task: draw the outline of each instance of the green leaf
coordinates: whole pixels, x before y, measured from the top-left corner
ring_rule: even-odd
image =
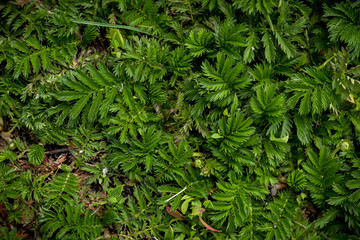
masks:
[[[99,89],[100,87],[95,81],[82,71],[78,70],[78,71],[73,73],[76,78],[82,83],[92,89],[95,90]]]
[[[247,40],[247,46],[244,52],[244,56],[243,57],[245,62],[251,62],[255,57],[255,51],[257,47],[257,43],[259,39],[258,38],[255,32],[249,32]]]
[[[25,57],[22,61],[23,65],[22,63],[23,68],[22,72],[25,77],[27,77],[30,73],[30,60],[29,58],[31,57]]]
[[[103,96],[102,92],[98,92],[96,95],[94,92],[92,102],[88,115],[88,119],[91,123],[92,122],[97,118],[99,110],[101,103],[103,100]]]
[[[49,67],[51,62],[48,51],[41,51],[40,53],[40,57],[42,62],[42,66],[43,70],[47,70]]]
[[[88,94],[79,92],[71,91],[64,91],[57,94],[57,99],[61,101],[69,101],[81,98],[81,97],[88,96],[86,95]]]
[[[204,29],[202,29],[198,32],[194,31],[189,32],[187,39],[186,37],[185,45],[193,56],[198,57],[204,54],[208,51],[210,50],[210,45],[211,45],[213,41],[212,34]]]
[[[29,148],[28,153],[28,158],[30,163],[36,166],[40,165],[43,160],[45,156],[45,148],[41,145],[33,145]]]
[[[275,37],[278,41],[282,50],[284,51],[288,58],[291,58],[295,56],[296,52],[296,50],[293,44],[287,39],[282,36],[277,32],[275,32]]]
[[[82,110],[88,102],[90,98],[91,95],[88,95],[80,98],[75,104],[71,110],[69,114],[70,119],[76,119],[74,118],[78,117]]]
[[[288,178],[288,182],[289,186],[295,190],[296,191],[300,191],[304,190],[307,184],[307,180],[305,174],[302,170],[298,169],[297,169],[291,173]]]
[[[318,227],[322,228],[328,224],[336,218],[340,212],[338,209],[333,208],[326,211],[324,215],[323,213],[323,217],[317,220],[316,219],[315,226]]]
[[[194,198],[189,198],[187,199],[182,203],[181,208],[181,212],[185,215],[188,209],[189,204],[193,199]]]
[[[265,49],[265,56],[266,60],[270,63],[275,61],[275,53],[276,55],[274,44],[272,40],[267,32],[265,32],[262,39]]]
[[[32,55],[31,54],[30,59],[33,69],[33,72],[38,73],[40,69],[40,60],[38,56],[39,55],[34,55],[36,54]]]
[[[221,134],[215,133],[210,136],[215,139],[223,138],[223,136],[219,135]]]
[[[283,143],[287,143],[289,139],[289,135],[285,136],[281,138],[277,138],[273,136],[275,135],[271,135],[270,138],[271,141],[279,142]]]
[[[149,32],[145,30],[144,30],[134,27],[123,25],[119,25],[104,23],[96,22],[92,21],[80,20],[73,20],[74,23],[89,25],[94,26],[106,27],[113,28],[117,28],[129,30],[142,33],[149,35],[151,35],[153,34]]]

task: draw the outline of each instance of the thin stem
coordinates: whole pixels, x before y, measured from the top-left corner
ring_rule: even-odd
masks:
[[[318,67],[317,66],[317,70],[320,70],[326,66],[332,59],[338,55],[338,53],[335,54],[324,62],[323,64]]]
[[[15,124],[8,133],[11,134],[19,125],[19,121],[15,123]]]
[[[304,225],[294,220],[294,222],[300,226],[301,226],[306,229],[307,227]]]

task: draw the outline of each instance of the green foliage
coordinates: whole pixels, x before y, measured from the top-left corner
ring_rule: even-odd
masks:
[[[256,199],[263,199],[268,191],[265,189],[250,183],[239,179],[234,179],[234,176],[230,176],[230,183],[226,182],[218,182],[217,186],[221,191],[214,194],[213,197],[217,201],[213,203],[213,208],[216,212],[210,217],[215,221],[219,222],[219,225],[222,225],[227,219],[227,230],[232,231],[237,227],[242,227],[247,220],[248,222],[249,215],[251,215],[252,207],[251,208],[252,203],[250,203]]]
[[[320,114],[328,109],[337,110],[340,101],[339,97],[333,91],[331,85],[331,76],[328,71],[322,70],[314,69],[305,69],[304,72],[306,74],[295,74],[292,78],[290,82],[286,87],[288,92],[293,92],[293,96],[289,98],[288,102],[289,108],[294,108],[301,98],[299,108],[299,112],[302,116],[310,113],[315,114]]]
[[[245,78],[240,78],[240,74],[243,72],[244,68],[243,64],[239,63],[235,64],[235,59],[230,57],[226,58],[224,54],[217,54],[216,70],[207,61],[203,62],[202,67],[203,72],[207,79],[200,79],[199,85],[210,93],[205,95],[207,101],[216,103],[217,105],[222,107],[230,105],[236,96],[236,92],[246,87],[250,84],[250,80],[245,76]]]
[[[359,40],[360,34],[357,24],[360,20],[359,15],[359,0],[352,3],[352,5],[350,1],[346,2],[338,3],[333,7],[325,6],[324,16],[327,20],[327,26],[330,34],[329,37],[332,42],[336,42],[340,40],[346,43],[351,53],[352,58],[356,58],[360,56]]]
[[[185,141],[181,141],[178,146],[171,142],[169,143],[167,148],[163,149],[159,152],[159,156],[160,156],[162,160],[159,160],[155,167],[156,168],[155,172],[157,173],[157,180],[163,179],[168,180],[173,179],[173,173],[178,173],[184,166],[189,165],[191,156],[192,156],[192,151],[189,146]]]
[[[28,171],[21,174],[20,179],[20,183],[21,183],[19,187],[20,191],[20,194],[23,199],[30,201],[30,200],[34,200],[38,202],[40,202],[42,198],[42,195],[44,195],[44,187],[43,189],[45,178],[46,180],[47,175],[43,175],[33,176],[31,171]]]
[[[23,238],[15,236],[17,235],[17,233],[16,228],[12,228],[10,232],[6,227],[2,227],[1,229],[0,227],[0,232],[2,239],[7,240],[20,240]]]
[[[115,141],[114,147],[120,149],[113,153],[110,157],[110,167],[117,168],[121,163],[121,168],[125,174],[129,174],[130,179],[139,178],[147,172],[151,171],[156,162],[158,157],[156,153],[156,149],[161,140],[161,132],[156,132],[154,126],[147,128],[141,128],[137,131],[141,137],[141,141],[135,138],[132,138],[128,146],[116,143]],[[145,172],[140,169],[145,168]]]
[[[276,87],[275,85],[267,85],[269,86],[259,87],[256,92],[256,97],[251,98],[250,103],[251,107],[254,112],[256,117],[260,119],[264,119],[272,123],[282,120],[283,116],[286,111],[285,104],[285,99],[284,95],[279,95],[275,97],[276,91],[275,93]]]
[[[0,162],[7,160],[14,161],[15,161],[17,157],[16,153],[15,153],[9,149],[2,149],[0,153]]]
[[[104,190],[107,190],[110,183],[110,179],[108,171],[109,171],[109,165],[107,162],[103,161],[104,162],[98,163],[94,166],[90,165],[87,165],[81,168],[83,170],[88,172],[92,174],[87,180],[89,185],[90,184],[96,182],[103,185]]]
[[[43,146],[39,145],[33,145],[29,148],[28,153],[29,162],[34,165],[36,165],[34,166],[40,165],[44,158],[45,154],[45,148]]]
[[[44,186],[45,195],[46,199],[46,205],[50,206],[54,205],[58,205],[60,206],[62,205],[62,201],[66,201],[71,202],[72,200],[71,196],[72,197],[76,197],[79,190],[78,188],[79,184],[78,180],[74,174],[70,172],[65,172],[60,174],[56,177],[50,182]]]
[[[306,151],[310,161],[305,163],[304,163],[303,167],[307,173],[307,177],[309,182],[307,186],[309,190],[314,203],[319,206],[324,206],[325,202],[331,195],[331,188],[332,184],[336,184],[342,181],[343,176],[336,174],[340,169],[343,163],[339,159],[333,158],[330,154],[329,150],[325,148],[321,148],[320,152],[318,157],[315,152],[311,150]]]
[[[71,39],[60,39],[54,36],[49,36],[46,37],[48,42],[53,44],[50,46],[45,46],[35,37],[31,37],[27,38],[22,41],[17,39],[8,43],[8,49],[4,49],[1,53],[6,56],[7,68],[14,70],[13,76],[17,78],[21,75],[26,77],[33,73],[39,73],[40,70],[47,71],[51,66],[51,61],[61,65],[71,65],[76,53],[78,41]]]
[[[11,209],[11,206],[9,202],[9,199],[13,199],[17,197],[18,197],[18,188],[17,184],[10,184],[18,177],[16,173],[16,169],[12,168],[11,167],[4,163],[0,163],[0,187],[1,185],[0,192],[0,203],[4,203],[7,208]]]
[[[235,0],[233,4],[236,8],[240,8],[241,9],[245,12],[250,13],[248,14],[253,14],[257,12],[264,14],[268,14],[272,12],[274,6],[278,5],[278,1],[274,0],[269,1],[263,0]]]
[[[101,231],[101,225],[99,220],[95,215],[91,214],[89,210],[83,210],[83,205],[75,205],[65,204],[64,209],[60,209],[56,211],[53,211],[44,209],[42,215],[40,219],[40,223],[42,223],[41,230],[48,238],[55,237],[55,239],[94,239],[100,235]]]
[[[245,144],[254,133],[255,131],[254,127],[251,127],[252,121],[251,119],[244,119],[244,115],[241,113],[235,113],[226,120],[225,117],[219,120],[218,129],[211,136],[211,138],[218,139],[217,144],[220,144],[220,149],[226,153],[233,153],[237,149]]]
[[[289,239],[293,234],[291,230],[295,223],[293,219],[296,217],[296,213],[298,207],[292,196],[289,192],[282,192],[279,197],[269,204],[266,208],[269,212],[264,216],[268,221],[267,223],[263,224],[258,229],[266,232],[266,239]]]
[[[351,177],[352,175],[353,179],[346,182],[346,187],[353,191],[351,195],[349,196],[349,200],[352,202],[358,202],[360,198],[360,172],[359,170],[351,172]]]
[[[131,26],[136,25],[141,25],[151,27],[154,34],[159,34],[164,32],[166,28],[166,21],[169,20],[169,16],[164,13],[159,14],[159,6],[152,1],[132,1],[129,3],[130,9],[124,13],[126,14],[121,15],[122,19]]]
[[[189,49],[191,55],[195,57],[199,57],[205,53],[210,51],[211,47],[213,41],[212,34],[204,29],[200,29],[199,31],[193,30],[189,33],[185,42],[185,46]]]
[[[294,189],[296,191],[300,191],[304,190],[307,184],[306,176],[302,170],[297,169],[291,173],[288,178],[287,181],[290,187]]]
[[[216,0],[128,0],[78,0],[40,1],[16,0],[0,4],[0,181],[0,238],[83,239],[162,239],[166,240],[205,239],[356,239],[360,234],[360,157],[360,70],[359,1],[239,0],[230,1]]]
[[[191,64],[192,58],[185,49],[186,48],[181,47],[177,47],[172,53],[168,61],[169,66],[169,70],[175,74],[177,76],[183,76],[185,75],[187,71],[191,69]]]
[[[245,39],[242,35],[242,31],[243,32],[247,31],[245,25],[238,25],[234,19],[229,18],[222,22],[220,22],[218,18],[214,18],[212,21],[214,25],[214,35],[217,46],[220,50],[236,58],[240,58],[236,50],[240,49],[239,47],[245,46]]]
[[[89,75],[81,71],[74,72],[70,75],[61,79],[64,84],[70,88],[70,90],[61,92],[57,95],[57,99],[61,101],[71,101],[76,100],[69,112],[67,108],[62,111],[62,118],[68,116],[70,120],[74,120],[82,113],[84,121],[94,122],[98,117],[103,118],[107,115],[110,106],[114,101],[116,95],[119,91],[117,85],[119,85],[117,78],[106,69],[105,65],[99,64],[98,69],[90,65],[87,67]]]
[[[125,70],[129,76],[133,77],[135,81],[143,82],[145,81],[154,84],[157,80],[161,80],[167,72],[166,61],[167,55],[169,54],[169,50],[168,46],[162,46],[159,42],[154,39],[151,39],[134,37],[133,41],[135,42],[135,45],[129,42],[125,42],[125,46],[124,47],[126,51],[124,54],[124,58],[130,60],[126,62],[126,66]]]

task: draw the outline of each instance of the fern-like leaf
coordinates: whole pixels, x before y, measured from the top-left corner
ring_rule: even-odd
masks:
[[[102,226],[99,220],[96,215],[92,214],[89,210],[83,210],[83,205],[70,205],[68,202],[64,207],[65,212],[62,209],[52,210],[43,209],[42,218],[41,216],[40,223],[42,224],[41,228],[41,232],[45,235],[50,238],[61,239],[82,239],[80,240],[94,239],[100,235]]]
[[[336,158],[332,158],[330,151],[326,148],[321,148],[320,150],[319,157],[313,150],[308,150],[307,154],[310,160],[303,164],[303,167],[307,174],[306,174],[308,181],[307,187],[315,204],[319,206],[324,206],[325,202],[331,195],[332,184],[341,182],[344,176],[337,174],[342,166],[342,162]]]
[[[343,2],[339,3],[332,7],[325,6],[325,10],[324,15],[328,20],[327,26],[329,30],[330,34],[330,39],[332,42],[336,42],[340,40],[346,43],[351,53],[352,58],[356,58],[360,56],[360,31],[358,25],[360,21],[360,16],[359,3],[358,1],[351,4],[348,2]]]
[[[265,119],[271,123],[278,121],[283,119],[286,109],[284,105],[285,101],[285,96],[282,94],[275,96],[276,92],[276,88],[275,85],[268,85],[264,87],[259,87],[256,92],[256,98],[255,96],[251,98],[250,103],[252,109],[256,115],[257,118],[261,118]]]
[[[45,148],[41,145],[32,145],[29,149],[28,154],[28,158],[30,163],[36,166],[40,165],[43,160],[45,156]]]
[[[65,172],[67,173],[62,173],[52,179],[52,181],[47,184],[46,184],[44,189],[45,191],[44,195],[47,201],[46,204],[47,206],[62,205],[62,201],[67,201],[69,202],[73,199],[70,197],[76,197],[79,191],[78,186],[80,185],[76,176],[70,172]]]
[[[294,189],[296,191],[300,191],[304,190],[307,184],[307,180],[305,175],[303,171],[298,169],[296,169],[296,170],[289,174],[287,181],[290,187]]]
[[[299,114],[304,115],[310,113],[315,114],[319,114],[331,108],[335,110],[339,107],[339,103],[341,99],[340,96],[335,93],[334,92],[331,87],[331,76],[328,71],[322,70],[318,70],[314,68],[308,68],[304,70],[304,74],[294,74],[290,82],[286,86],[288,92],[292,92],[293,96],[288,99],[288,105],[291,109],[295,107],[301,98],[301,101],[299,107]]]
[[[212,44],[214,40],[211,33],[205,30],[206,29],[202,29],[198,32],[194,31],[194,30],[189,33],[188,36],[185,41],[185,45],[189,50],[191,54],[195,57],[201,56],[207,52],[209,52],[211,48],[211,44]]]

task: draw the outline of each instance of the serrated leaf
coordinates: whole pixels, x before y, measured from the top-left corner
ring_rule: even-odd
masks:
[[[338,215],[341,212],[337,209],[329,209],[324,215],[323,213],[323,217],[317,220],[316,219],[315,226],[316,226],[321,228],[325,226],[330,222],[334,220]]]
[[[15,41],[11,43],[12,47],[19,50],[24,53],[29,53],[30,51],[26,44],[23,42],[17,39]]]
[[[347,200],[347,196],[335,196],[337,197],[332,197],[326,201],[331,205],[336,206],[342,203]]]
[[[275,36],[279,43],[282,50],[284,51],[288,58],[290,58],[294,57],[296,53],[296,49],[295,49],[294,45],[292,45],[290,41],[282,36],[277,32],[275,32]]]
[[[77,81],[75,81],[69,78],[65,77],[63,79],[62,77],[62,82],[70,88],[76,91],[81,92],[85,92],[83,93],[90,92],[89,88],[88,88],[84,85]]]
[[[88,95],[83,97],[77,101],[71,110],[69,114],[70,119],[74,119],[80,114],[82,110],[88,102],[90,98],[91,95],[90,94]]]
[[[115,98],[118,93],[118,89],[114,87],[109,90],[111,91],[106,92],[105,97],[105,99],[103,100],[99,110],[100,112],[100,118],[105,118],[109,110],[110,105],[113,103]]]
[[[349,200],[352,202],[359,202],[360,198],[360,189],[358,189],[349,196]]]
[[[29,149],[28,154],[28,158],[30,163],[36,166],[40,165],[43,160],[45,156],[45,148],[41,145],[32,145]]]
[[[33,54],[33,55],[30,56],[30,60],[33,68],[33,72],[38,73],[40,69],[40,60],[38,56],[38,55]]]
[[[269,63],[274,62],[275,58],[275,53],[276,55],[274,44],[269,35],[266,31],[262,39],[265,49],[265,57],[266,59]]]
[[[100,105],[103,100],[103,96],[102,92],[98,92],[96,95],[94,92],[92,102],[88,115],[88,120],[91,122],[93,122],[97,117],[99,113],[98,113]]]
[[[189,49],[191,55],[198,57],[202,55],[208,51],[210,46],[213,41],[212,34],[204,29],[202,29],[198,32],[192,31],[189,33],[187,38],[185,42],[185,46]]]
[[[29,46],[35,48],[36,50],[40,50],[42,47],[41,43],[34,37],[29,37],[31,38],[28,38],[24,40],[28,45]]]
[[[41,52],[40,55],[42,63],[42,66],[43,70],[47,70],[49,68],[50,64],[50,59],[49,54],[47,50],[45,50]]]
[[[108,87],[106,86],[111,86],[111,84],[106,79],[95,67],[88,63],[87,68],[93,79],[96,83],[102,86]]]
[[[61,101],[69,101],[81,98],[81,97],[88,96],[86,95],[88,94],[79,92],[71,91],[64,91],[57,94],[57,99]]]
[[[82,83],[92,89],[95,90],[99,89],[100,87],[95,81],[82,71],[78,70],[78,71],[73,73],[74,76]]]
[[[30,73],[30,60],[29,58],[31,57],[25,57],[22,61],[23,64],[22,65],[23,67],[22,72],[25,77],[27,77]]]
[[[254,59],[255,55],[254,50],[255,52],[256,46],[257,48],[258,37],[257,37],[255,32],[251,32],[247,35],[249,35],[247,39],[247,46],[244,52],[244,54],[243,58],[245,62],[250,62]]]
[[[350,189],[353,189],[360,188],[360,179],[356,179],[358,180],[350,180],[346,182],[346,186]]]

